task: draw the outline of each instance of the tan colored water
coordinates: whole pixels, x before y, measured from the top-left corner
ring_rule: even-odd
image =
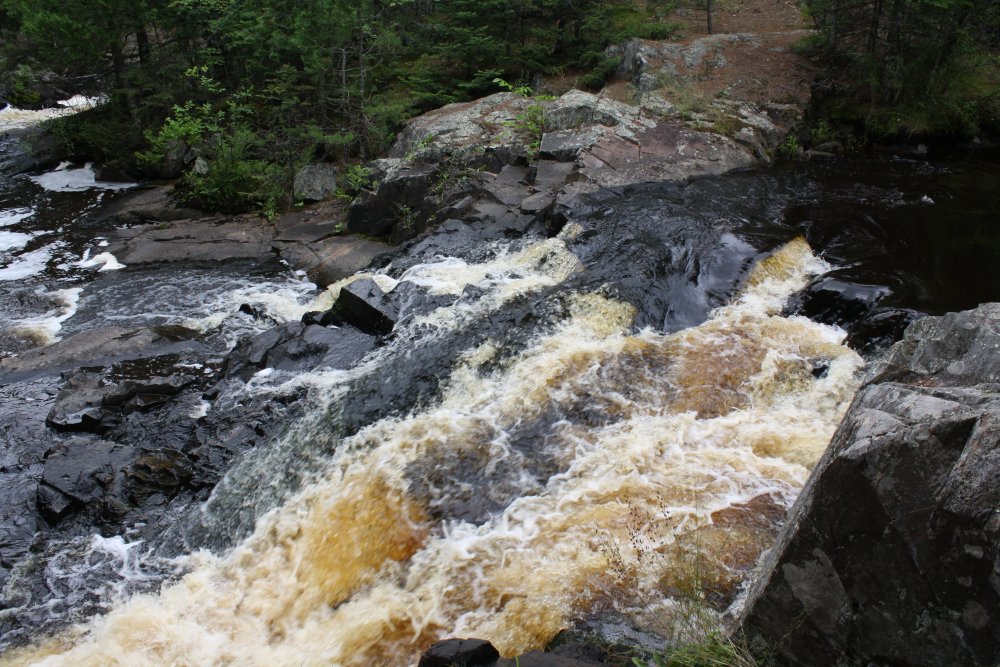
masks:
[[[417,414],[376,422],[342,444],[325,474],[259,522],[254,534],[224,558],[196,553],[190,573],[155,596],[138,596],[84,628],[49,643],[6,655],[4,665],[408,665],[434,640],[448,635],[489,638],[506,656],[543,646],[574,619],[601,605],[648,612],[667,623],[693,585],[709,599],[729,600],[759,555],[829,439],[855,389],[860,360],[830,328],[779,315],[783,301],[821,267],[804,241],[796,240],[756,267],[740,299],[714,312],[704,325],[672,335],[628,333],[634,308],[594,294],[575,295],[570,317],[497,369],[484,363],[496,357],[492,343],[468,352],[452,374],[438,404]],[[405,471],[416,462],[436,462],[474,462],[488,469],[514,456],[508,435],[517,425],[549,415],[600,414],[601,419],[560,420],[536,447],[560,472],[540,483],[525,479],[527,492],[483,525],[431,522],[426,495],[415,493]],[[463,281],[459,267],[440,274],[421,268],[446,291]],[[445,485],[431,494],[434,502],[447,502],[456,485]],[[513,280],[503,290],[532,289],[537,278]],[[829,373],[817,380],[811,370],[818,359],[829,365]],[[573,265],[568,262],[550,281],[563,281]]]

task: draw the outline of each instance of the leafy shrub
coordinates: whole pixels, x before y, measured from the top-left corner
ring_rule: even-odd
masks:
[[[214,110],[211,104],[196,105],[190,100],[183,105],[174,106],[172,113],[163,123],[156,132],[148,131],[146,136],[149,146],[146,150],[138,152],[136,156],[141,167],[153,169],[171,159],[171,154],[179,151],[183,155],[190,148],[200,145],[212,135],[221,132],[225,113]]]
[[[586,90],[593,91],[597,91],[603,88],[607,81],[612,77],[623,60],[619,57],[608,57],[602,55],[596,64],[578,80],[578,85]]]
[[[256,135],[246,127],[241,127],[219,140],[207,155],[207,173],[186,172],[182,180],[179,189],[183,201],[188,204],[204,208],[226,212],[239,212],[256,209],[271,217],[281,205],[286,189],[283,185],[283,172],[280,166],[254,157],[257,140]]]

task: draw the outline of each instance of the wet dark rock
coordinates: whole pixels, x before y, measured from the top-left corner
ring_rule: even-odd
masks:
[[[148,409],[161,405],[195,381],[192,376],[178,375],[166,377],[153,377],[140,380],[127,380],[120,383],[108,382],[102,374],[86,372],[78,372],[71,375],[60,391],[46,420],[47,424],[57,429],[101,433],[111,428],[114,419],[124,413]]]
[[[329,236],[313,241],[293,241],[278,239],[272,244],[284,260],[297,269],[305,270],[312,281],[324,287],[350,276],[370,265],[372,260],[390,249],[389,245],[372,239],[347,236]]]
[[[47,424],[57,429],[70,430],[83,430],[97,432],[102,431],[101,423],[104,413],[102,409],[103,402],[113,389],[113,386],[108,385],[100,374],[80,372],[72,375],[63,386],[46,420]]]
[[[51,345],[26,351],[17,357],[0,360],[0,383],[9,383],[40,376],[54,374],[84,366],[95,366],[125,360],[160,356],[178,352],[203,350],[205,346],[194,339],[199,333],[175,324],[141,329],[129,329],[118,327],[101,327],[80,332]]]
[[[867,356],[873,355],[888,349],[892,344],[901,339],[907,327],[917,320],[927,315],[914,310],[902,308],[876,308],[873,312],[857,321],[851,323],[849,334],[846,341],[850,347]]]
[[[652,633],[650,629],[637,627],[635,622],[615,612],[602,611],[589,618],[576,621],[568,628],[559,633],[546,647],[546,651],[557,655],[598,664],[621,665],[622,656],[634,656],[648,663],[654,663],[657,657],[663,655],[667,642],[662,638]]]
[[[77,503],[84,504],[121,492],[121,470],[135,459],[136,452],[135,448],[99,439],[81,437],[72,439],[52,450],[46,458],[42,479],[43,483],[63,494]]]
[[[276,325],[277,321],[273,317],[266,313],[264,308],[251,305],[251,304],[244,303],[239,306],[238,312],[248,315],[256,321],[265,322],[270,322]]]
[[[387,176],[379,185],[376,191],[354,202],[350,207],[347,218],[347,226],[350,231],[371,236],[388,236],[396,226],[409,227],[411,231],[417,231],[426,219],[427,213],[424,209],[425,198],[433,182],[433,177],[439,168],[435,165],[417,164],[408,166]]]
[[[220,216],[190,220],[180,220],[116,230],[112,235],[107,250],[126,265],[168,262],[193,261],[217,262],[235,259],[270,259],[274,227],[265,221],[254,221],[226,222]]]
[[[802,290],[791,297],[785,309],[785,313],[802,315],[822,323],[848,327],[872,313],[878,303],[892,292],[884,284],[864,284],[840,278],[834,271],[814,280]]]
[[[490,667],[495,664],[500,655],[494,646],[487,641],[478,639],[446,639],[435,643],[422,654],[417,667]]]
[[[362,358],[374,346],[375,338],[351,327],[333,328],[315,322],[324,322],[325,314],[320,314],[315,319],[311,318],[306,322],[289,322],[275,327],[255,337],[242,339],[225,360],[222,373],[227,378],[237,377],[246,381],[261,369],[272,368],[277,370],[305,372],[320,367],[344,369],[349,368]]]
[[[397,313],[397,321],[402,323],[411,318],[429,313],[441,307],[449,306],[459,298],[452,294],[436,295],[430,294],[427,289],[419,286],[409,281],[401,281],[384,297],[392,303],[391,309]]]
[[[71,497],[52,487],[45,484],[40,484],[37,488],[37,507],[40,514],[49,522],[56,523],[61,519],[72,509],[74,501]]]
[[[775,547],[765,557],[742,618],[745,631],[772,646],[783,663],[797,665],[837,664],[994,665],[1000,649],[1000,593],[995,584],[1000,565],[1000,486],[1000,359],[1000,304],[986,304],[975,310],[919,320],[871,371],[827,450],[795,504]]]
[[[162,185],[141,187],[131,190],[116,197],[87,221],[89,226],[131,226],[149,223],[157,223],[193,219],[203,215],[199,210],[178,206],[172,196],[173,191],[172,186]]]
[[[0,135],[0,172],[12,175],[34,172],[40,172],[55,168],[60,162],[59,156],[61,152],[60,140],[36,127],[10,129]]]
[[[194,472],[192,461],[180,452],[171,450],[143,450],[124,470],[125,482],[131,502],[141,504],[156,494],[172,495],[189,484]]]
[[[395,325],[398,313],[376,282],[368,277],[356,280],[341,288],[339,296],[332,309],[334,313],[348,323],[367,333],[374,335],[388,335]]]
[[[94,169],[95,180],[101,182],[124,183],[134,183],[136,179],[120,169],[112,166],[104,165],[97,165]]]

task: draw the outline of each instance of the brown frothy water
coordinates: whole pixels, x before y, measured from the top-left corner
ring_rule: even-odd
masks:
[[[730,602],[826,444],[855,389],[860,360],[830,328],[777,315],[785,298],[821,267],[803,240],[796,240],[756,267],[738,301],[717,310],[705,325],[667,336],[648,331],[627,335],[635,309],[594,294],[575,295],[569,319],[497,369],[486,363],[497,352],[490,343],[469,352],[451,375],[439,404],[417,413],[374,423],[340,445],[326,473],[258,523],[255,533],[227,556],[193,555],[191,573],[156,596],[139,596],[55,644],[7,654],[5,664],[128,665],[412,665],[425,647],[443,636],[477,636],[491,640],[506,656],[542,647],[575,619],[600,606],[642,611],[659,604],[669,611],[671,600],[696,582],[709,602],[721,607]],[[521,423],[555,414],[594,417],[558,421],[536,447],[556,462],[555,471],[482,524],[430,521],[426,497],[414,493],[405,470],[432,455],[443,463],[472,450],[487,468],[513,456],[508,437]],[[434,501],[447,502],[453,489],[444,484],[429,491]],[[830,367],[824,378],[812,376],[816,361]],[[690,558],[697,558],[697,577],[690,576]]]

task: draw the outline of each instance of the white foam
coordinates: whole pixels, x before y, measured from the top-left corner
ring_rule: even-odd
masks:
[[[50,119],[73,114],[75,110],[67,108],[57,108],[39,110],[35,111],[18,109],[13,107],[7,107],[0,110],[0,131],[29,127]]]
[[[71,109],[75,111],[81,111],[94,108],[99,105],[107,101],[107,96],[101,96],[91,97],[80,95],[75,95],[73,97],[57,102],[59,106],[67,109]]]
[[[21,208],[22,209],[16,209],[0,210],[0,227],[5,227],[13,225],[32,216],[34,212],[33,210]]]
[[[97,181],[95,173],[90,162],[83,167],[75,169],[68,168],[65,163],[55,170],[33,177],[29,179],[47,190],[59,192],[75,192],[93,189],[116,190],[130,189],[138,185],[134,183]]]
[[[32,234],[4,231],[0,231],[0,252],[18,250],[24,247],[33,236]]]
[[[205,417],[208,413],[211,406],[210,402],[203,400],[188,413],[188,416],[193,419],[199,419]]]
[[[100,266],[98,270],[102,272],[123,269],[126,265],[120,263],[114,255],[108,252],[105,252],[88,259],[86,252],[82,260],[76,264],[79,266],[85,268]]]
[[[6,267],[0,269],[0,281],[18,280],[41,273],[46,267],[53,254],[57,244],[52,244],[21,255]]]
[[[50,298],[55,302],[56,307],[41,315],[12,321],[8,326],[9,330],[19,337],[36,341],[40,345],[50,344],[61,339],[58,335],[63,323],[76,313],[83,288],[71,288],[49,292],[40,287],[35,293]]]

